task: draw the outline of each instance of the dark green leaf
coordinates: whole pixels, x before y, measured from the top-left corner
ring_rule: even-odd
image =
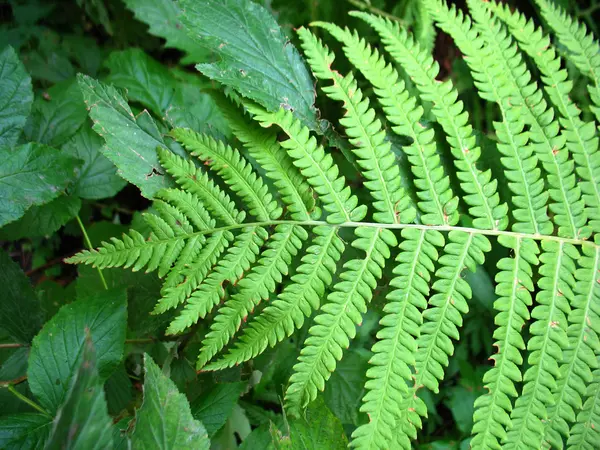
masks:
[[[0,284],[3,288],[3,293],[0,297],[0,327],[6,330],[12,338],[19,342],[29,343],[42,326],[42,316],[39,303],[28,279],[17,264],[13,262],[9,255],[0,249]]]
[[[218,62],[201,64],[196,67],[206,76],[233,88],[243,96],[255,100],[269,110],[274,111],[283,107],[294,110],[296,114],[305,124],[313,129],[317,128],[316,112],[314,106],[315,93],[313,80],[297,50],[289,41],[271,14],[261,6],[249,0],[181,0],[180,4],[183,12],[182,21],[189,34],[199,44],[213,51],[219,58]]]
[[[245,387],[247,383],[239,382],[237,383],[230,383],[218,384],[195,400],[192,405],[192,409],[194,417],[202,422],[206,428],[210,437],[214,436],[219,429],[225,424]]]
[[[78,449],[101,450],[112,448],[112,422],[107,411],[107,406],[103,389],[103,379],[99,376],[96,364],[96,356],[91,336],[86,333],[79,365],[75,374],[65,402],[59,409],[53,423],[52,433],[45,448],[47,450],[74,450]]]
[[[341,422],[334,416],[324,403],[323,399],[319,396],[316,401],[310,404],[306,411],[305,417],[293,420],[289,422],[291,449],[297,450],[304,450],[308,449],[317,450],[324,450],[345,449],[348,444]]]
[[[30,143],[13,149],[6,147],[0,147],[0,226],[18,219],[32,206],[47,203],[59,196],[75,176],[75,169],[79,161],[52,148],[41,144]]]
[[[81,207],[81,201],[78,197],[71,195],[62,195],[49,203],[39,206],[34,206],[28,209],[24,216],[18,220],[7,225],[0,230],[0,238],[5,238],[9,240],[16,240],[25,237],[29,237],[48,236],[55,232],[76,216]]]
[[[50,432],[52,423],[51,418],[45,415],[37,413],[22,413],[0,417],[0,447],[4,450],[31,450],[44,448],[44,444]]]
[[[84,345],[86,329],[90,332],[93,343],[98,355],[97,365],[101,379],[106,380],[119,364],[123,354],[126,324],[126,295],[124,290],[100,291],[92,297],[63,306],[34,339],[29,360],[28,377],[31,389],[43,407],[53,412],[63,403],[78,363]]]
[[[189,37],[180,22],[178,17],[181,12],[177,3],[171,0],[154,0],[150,2],[146,0],[124,0],[127,7],[134,12],[135,17],[148,25],[150,34],[166,39],[165,47],[170,48],[176,48],[186,53],[182,60],[182,64],[188,64],[206,61],[210,51],[196,44],[193,39]]]
[[[174,186],[173,180],[165,174],[159,163],[156,150],[159,146],[164,148],[165,144],[159,136],[147,132],[148,126],[141,127],[124,98],[114,87],[105,85],[87,76],[79,75],[78,79],[90,116],[94,122],[94,130],[104,138],[107,145],[101,149],[104,155],[116,165],[122,177],[139,187],[144,196],[150,198],[160,189]]]
[[[25,124],[30,112],[33,99],[33,94],[30,76],[27,73],[23,65],[12,47],[8,46],[0,53],[0,145],[12,146],[16,144]]]
[[[193,419],[186,396],[178,392],[174,383],[162,373],[160,369],[146,353],[144,357],[145,374],[144,389],[144,400],[142,406],[136,413],[136,426],[131,438],[133,449],[164,450],[168,449],[193,450],[209,449],[210,443],[206,430],[201,422]]]
[[[270,427],[270,423],[266,423],[253,430],[251,434],[245,438],[239,448],[241,450],[248,450],[261,449],[268,450],[274,448],[269,427]]]
[[[25,127],[25,133],[28,140],[38,142],[57,147],[61,145],[68,139],[76,133],[86,120],[86,111],[82,96],[77,84],[73,79],[55,85],[46,91],[43,96],[37,98],[34,102],[31,115]]]
[[[105,386],[105,390],[108,409],[111,415],[118,415],[122,410],[127,408],[133,397],[132,389],[133,390],[132,384],[123,365],[122,365],[107,379]]]
[[[83,161],[83,165],[78,171],[78,177],[72,189],[72,194],[85,199],[100,199],[112,197],[115,195],[127,184],[125,180],[118,176],[115,165],[102,154],[102,147],[104,143],[101,137],[96,134],[91,128],[85,126],[80,129],[78,133],[74,136],[62,146],[63,152]]]

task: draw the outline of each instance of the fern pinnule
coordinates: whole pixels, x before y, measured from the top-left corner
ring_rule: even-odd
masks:
[[[436,147],[433,130],[422,124],[423,108],[417,105],[416,99],[409,94],[395,69],[380,56],[377,50],[373,50],[357,33],[344,30],[333,24],[322,22],[315,22],[310,25],[324,28],[344,45],[344,52],[349,60],[365,77],[373,86],[378,99],[382,106],[387,118],[394,126],[392,130],[400,136],[406,136],[412,139],[412,144],[403,146],[403,150],[408,156],[419,200],[418,205],[421,214],[418,219],[424,224],[456,224],[458,220],[458,198],[453,195],[448,176],[444,172]]]
[[[188,129],[176,128],[170,132],[170,135],[179,141],[191,155],[198,158],[219,174],[235,193],[240,196],[248,207],[248,212],[261,221],[274,220],[280,217],[282,210],[269,192],[267,187],[259,176],[253,170],[251,166],[237,150],[209,136],[200,134]]]
[[[315,399],[318,391],[324,389],[324,385],[335,369],[337,361],[341,360],[343,353],[356,333],[355,327],[362,322],[362,314],[366,312],[367,304],[371,299],[378,280],[381,276],[386,259],[390,256],[390,248],[398,245],[395,236],[389,230],[363,227],[358,227],[355,232],[357,238],[352,242],[352,246],[365,252],[365,257],[361,259],[354,259],[345,263],[340,277],[341,281],[336,284],[314,320],[315,324],[309,330],[309,334],[304,343],[285,395],[285,403],[290,414],[298,416],[308,403]]]
[[[572,428],[567,444],[569,449],[578,450],[591,450],[595,449],[600,438],[600,431],[597,425],[600,421],[600,368],[593,371],[593,380],[587,387],[586,395],[587,399],[582,409],[577,416],[577,422]]]
[[[336,263],[340,258],[345,246],[342,240],[337,234],[338,230],[334,227],[316,227],[312,230],[315,235],[313,243],[306,251],[296,272],[291,278],[291,283],[286,286],[282,293],[255,318],[244,331],[233,348],[222,358],[206,366],[204,370],[217,370],[230,367],[256,357],[260,354],[269,346],[274,346],[303,325],[306,317],[310,317],[313,310],[318,310],[327,286],[331,284],[336,267]]]
[[[332,224],[361,220],[366,214],[366,205],[358,205],[358,199],[351,191],[350,187],[346,185],[345,178],[339,174],[339,169],[331,157],[317,142],[314,136],[310,136],[309,129],[301,124],[290,112],[282,109],[276,113],[270,113],[255,105],[250,111],[262,126],[269,127],[274,124],[281,128],[288,137],[288,139],[280,143],[294,161],[294,165],[299,168],[302,174],[318,195],[324,209],[328,212],[327,221]]]
[[[401,186],[400,170],[380,122],[375,116],[375,111],[369,107],[369,100],[364,97],[351,73],[344,77],[331,67],[334,59],[333,54],[311,32],[301,27],[298,31],[308,62],[317,78],[331,80],[332,84],[321,89],[332,99],[344,102],[345,116],[339,120],[348,136],[362,174],[367,179],[364,183],[374,200],[373,206],[375,210],[373,217],[377,223],[405,223],[414,221],[414,210],[409,204],[409,197]]]
[[[266,300],[288,272],[292,257],[296,255],[303,243],[307,238],[307,233],[302,227],[288,224],[277,225],[274,232],[267,242],[267,250],[263,251],[261,257],[258,262],[238,284],[238,292],[230,298],[218,312],[212,324],[211,329],[203,341],[197,364],[199,370],[229,342],[247,316],[262,300]]]

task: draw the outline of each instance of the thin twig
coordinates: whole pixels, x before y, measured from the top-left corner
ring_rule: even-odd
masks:
[[[13,384],[9,384],[7,387],[8,391],[10,392],[22,401],[26,403],[38,411],[45,415],[49,417],[53,417],[50,414],[39,405],[16,390]]]
[[[18,348],[27,346],[27,344],[19,343],[0,343],[0,349],[7,348]]]
[[[84,241],[89,250],[93,250],[93,247],[90,240],[84,225],[81,220],[79,216],[79,214],[78,213],[75,217],[82,232],[84,239]],[[102,283],[105,289],[108,290],[108,286],[104,277],[101,269],[97,268],[98,273]]]
[[[362,10],[366,10],[375,14],[377,14],[405,25],[405,21],[385,11],[371,5],[365,2],[358,0],[348,0],[349,3]]]

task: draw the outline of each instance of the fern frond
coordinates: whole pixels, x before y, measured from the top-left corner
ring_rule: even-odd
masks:
[[[297,220],[310,220],[311,212],[316,219],[321,213],[315,207],[315,201],[312,190],[299,171],[293,164],[292,160],[277,141],[277,134],[270,130],[257,127],[243,113],[228,100],[223,98],[218,98],[220,109],[235,136],[242,142],[247,149],[250,156],[256,160],[265,171],[267,176],[272,179],[282,200],[286,205],[292,219]]]
[[[439,72],[439,66],[430,55],[423,51],[410,35],[397,24],[387,19],[361,12],[351,12],[350,14],[360,18],[373,27],[381,37],[386,49],[395,61],[402,66],[407,73],[414,81],[421,94],[422,99],[433,102],[433,114],[446,133],[453,157],[461,187],[467,195],[463,199],[469,207],[469,212],[473,218],[474,227],[482,229],[504,229],[508,222],[506,204],[500,204],[496,180],[491,180],[491,170],[481,172],[476,165],[481,151],[472,132],[472,127],[468,123],[469,114],[463,109],[462,102],[458,101],[458,94],[451,81],[439,82],[435,78]]]
[[[548,446],[554,448],[563,448],[563,437],[569,438],[569,423],[575,423],[577,411],[582,409],[586,393],[586,388],[593,380],[592,370],[598,367],[597,355],[600,355],[600,343],[598,337],[600,330],[600,323],[598,313],[600,313],[600,291],[596,277],[600,270],[600,251],[596,250],[584,249],[584,255],[577,261],[580,268],[576,270],[574,288],[575,295],[571,305],[572,309],[568,317],[568,324],[567,335],[569,339],[569,345],[563,354],[563,359],[561,363],[557,389],[554,393],[554,404],[549,408],[544,439]]]
[[[164,284],[161,290],[161,297],[152,312],[156,314],[163,313],[183,303],[200,284],[223,252],[230,244],[234,239],[233,233],[227,231],[213,233],[206,241],[206,244],[186,263],[175,267],[179,270],[169,282]]]
[[[315,319],[315,324],[309,329],[309,335],[305,341],[286,392],[285,399],[286,407],[291,415],[299,416],[301,411],[310,402],[316,398],[318,390],[323,390],[326,382],[335,368],[336,364],[343,357],[343,349],[349,347],[349,340],[356,335],[356,327],[362,320],[361,314],[366,312],[367,304],[371,299],[378,280],[381,276],[386,259],[390,256],[389,248],[397,245],[396,237],[389,230],[358,227],[355,233],[357,237],[351,245],[365,252],[365,258],[351,260],[346,263],[340,277],[342,281],[336,284]]]
[[[309,129],[301,124],[299,120],[295,119],[290,111],[282,109],[275,113],[270,113],[257,106],[255,106],[248,110],[255,115],[255,119],[264,127],[269,127],[274,123],[283,130],[289,139],[280,143],[294,161],[294,165],[299,168],[302,174],[317,193],[324,209],[330,213],[327,217],[327,221],[334,224],[338,223],[361,220],[366,214],[366,205],[358,205],[358,200],[347,185],[343,176],[339,175],[339,169],[330,155],[325,152],[322,146],[318,145],[316,139],[310,135]]]
[[[593,381],[588,385],[586,393],[588,397],[582,409],[577,416],[577,422],[572,428],[568,442],[568,448],[572,450],[595,450],[600,439],[600,428],[597,426],[600,421],[600,369],[596,369],[593,373]]]
[[[518,42],[520,47],[535,63],[541,72],[545,90],[549,98],[560,114],[560,123],[564,128],[564,132],[566,139],[566,146],[573,155],[576,163],[576,172],[583,179],[579,183],[582,192],[590,227],[596,232],[600,231],[600,155],[598,151],[598,141],[594,123],[581,121],[581,112],[568,95],[572,88],[572,83],[568,78],[568,74],[559,55],[551,43],[549,36],[545,35],[542,29],[517,11],[512,12],[508,6],[494,2],[490,2],[485,5],[492,10],[508,27],[510,32]]]
[[[385,62],[384,58],[371,48],[365,40],[360,38],[356,32],[352,33],[347,29],[343,30],[332,23],[314,22],[311,26],[318,26],[327,30],[344,45],[344,53],[352,64],[357,67],[374,88],[388,120],[394,125],[393,130],[396,134],[411,138],[413,143],[402,147],[410,162],[419,201],[418,206],[421,212],[420,221],[426,224],[448,224],[453,225],[458,222],[458,198],[453,195],[448,176],[444,172],[436,147],[433,130],[420,123],[423,115],[423,108],[418,106],[415,98],[410,97],[405,85],[394,68]]]
[[[216,219],[229,225],[243,222],[246,213],[238,211],[230,197],[217,186],[208,176],[195,166],[193,162],[182,158],[167,150],[159,148],[157,151],[161,165],[176,181],[182,188],[188,192],[197,196],[208,210]]]
[[[516,222],[512,226],[513,230],[522,232],[547,234],[552,232],[553,228],[547,213],[547,201],[548,197],[537,165],[538,161],[532,147],[528,145],[529,135],[524,130],[524,123],[520,118],[520,108],[512,101],[510,93],[506,88],[506,83],[502,68],[497,63],[495,54],[489,46],[484,45],[483,41],[472,27],[469,18],[453,6],[449,8],[442,0],[429,0],[428,4],[435,21],[440,28],[450,35],[463,53],[474,78],[476,87],[481,98],[485,100],[497,103],[500,108],[502,122],[493,122],[499,142],[497,148],[502,155],[501,161],[505,169],[505,174],[509,181],[509,187],[513,195],[512,202],[514,206],[512,214]]]
[[[287,285],[281,294],[270,305],[266,307],[258,317],[250,323],[238,340],[236,345],[222,358],[206,366],[204,370],[217,370],[230,367],[256,357],[260,354],[269,346],[273,346],[303,326],[305,316],[309,317],[313,310],[319,310],[320,300],[324,296],[326,287],[331,284],[336,267],[336,262],[340,259],[344,249],[344,244],[342,240],[337,234],[337,227],[315,227],[313,231],[315,238],[303,257],[295,275],[291,276],[291,283]]]
[[[523,391],[517,399],[511,415],[512,426],[504,442],[504,448],[517,448],[521,445],[534,449],[541,448],[544,426],[544,422],[547,418],[547,408],[555,402],[552,394],[557,388],[557,380],[560,376],[559,363],[563,358],[563,352],[568,345],[567,328],[567,319],[570,309],[569,304],[573,298],[572,287],[574,283],[573,273],[575,272],[574,258],[578,256],[576,249],[568,244],[558,242],[542,241],[542,248],[540,273],[542,277],[537,284],[541,288],[536,297],[537,305],[530,314],[535,320],[530,327],[531,336],[527,346],[529,353],[528,361],[530,366],[525,373]]]
[[[565,146],[565,137],[559,134],[560,127],[553,121],[555,113],[552,107],[547,104],[542,92],[535,81],[531,82],[532,77],[515,44],[505,28],[480,2],[468,0],[474,22],[486,43],[496,56],[496,61],[501,67],[513,102],[521,106],[520,112],[524,117],[524,121],[531,127],[530,134],[534,149],[547,174],[550,187],[549,191],[550,197],[554,202],[550,204],[550,209],[554,214],[554,221],[558,226],[559,236],[576,237],[588,237],[591,231],[585,226],[587,219],[581,194],[576,182],[574,171],[574,163],[569,157],[569,153]]]
[[[334,56],[320,40],[304,27],[297,30],[309,64],[317,78],[331,80],[334,84],[322,88],[327,96],[334,100],[343,102],[345,114],[340,121],[350,139],[350,143],[354,146],[352,150],[358,158],[357,162],[365,179],[364,185],[370,191],[374,201],[373,206],[375,210],[373,217],[377,223],[408,223],[414,220],[415,213],[409,202],[409,198],[402,189],[399,166],[387,140],[379,119],[375,119],[375,111],[369,107],[369,100],[364,97],[351,73],[344,77],[332,68]]]
[[[175,128],[169,134],[180,142],[192,156],[197,157],[221,176],[234,192],[240,196],[248,207],[249,213],[261,221],[278,219],[281,215],[282,211],[275,201],[260,177],[254,172],[251,166],[238,151],[223,143],[212,138],[189,129]]]
[[[574,20],[559,6],[547,0],[534,0],[540,8],[542,15],[549,25],[555,32],[559,40],[569,51],[567,58],[574,63],[579,70],[592,81],[593,85],[588,86],[590,97],[594,106],[591,108],[595,116],[597,121],[600,121],[600,45],[591,33],[588,33],[586,25],[582,22]]]
[[[414,230],[403,230],[402,235],[403,239],[393,272],[396,276],[389,284],[395,288],[388,294],[383,317],[380,323],[382,328],[377,334],[378,341],[372,347],[373,355],[369,362],[371,366],[367,372],[366,393],[360,410],[368,414],[369,422],[358,427],[353,434],[352,446],[360,448],[392,448],[390,444],[397,421],[401,416],[400,406],[408,391],[408,381],[412,380],[411,368],[415,365],[415,355],[417,351],[416,337],[418,337],[422,320],[421,314],[427,307],[427,301],[425,297],[429,295],[429,283],[438,255],[436,247],[444,247],[444,239],[442,234],[436,231]]]
[[[247,316],[262,300],[266,300],[282,280],[283,275],[287,275],[289,265],[308,236],[305,230],[301,226],[287,225],[278,225],[267,243],[267,250],[263,252],[257,265],[238,284],[239,291],[220,309],[211,326],[211,330],[205,338],[198,358],[197,367],[201,368],[228,343]]]
[[[203,280],[199,277],[200,285],[196,279],[194,285],[187,286],[185,294],[181,296],[181,289],[176,289],[180,292],[179,303],[189,296],[184,308],[180,313],[171,323],[167,330],[167,334],[177,334],[195,324],[200,318],[204,318],[219,302],[225,296],[224,285],[227,281],[234,286],[255,261],[261,247],[268,236],[266,229],[259,227],[243,228],[241,233],[236,236],[234,243],[227,251],[207,277]],[[205,271],[214,264],[215,258],[208,259],[202,270],[196,270],[195,273]],[[194,289],[190,296],[190,289]],[[161,299],[160,304],[165,301]]]
[[[494,320],[497,327],[493,335],[498,352],[490,358],[494,361],[494,367],[487,371],[482,380],[488,392],[477,399],[475,405],[472,446],[476,448],[489,449],[502,449],[501,443],[506,437],[506,430],[511,423],[509,414],[512,410],[512,402],[510,397],[517,397],[515,383],[519,383],[522,379],[519,367],[524,362],[520,352],[526,350],[521,331],[529,318],[528,308],[532,303],[531,293],[534,289],[532,278],[532,267],[538,263],[537,255],[539,251],[537,244],[530,240],[501,238],[500,243],[504,246],[513,250],[513,256],[501,259],[498,263],[499,272],[496,276],[496,291],[498,298],[494,303],[494,309],[499,311]]]

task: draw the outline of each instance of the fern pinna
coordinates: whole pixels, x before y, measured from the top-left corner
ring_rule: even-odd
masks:
[[[478,95],[498,110],[485,151],[496,151],[503,170],[495,174],[480,161],[482,146],[452,80],[439,81],[439,64],[399,23],[363,12],[351,13],[380,35],[382,51],[374,48],[355,32],[329,23],[313,23],[340,44],[355,73],[339,73],[332,52],[307,28],[297,30],[305,56],[325,95],[343,107],[342,127],[370,200],[362,203],[330,153],[289,108],[271,112],[247,99],[221,97],[218,103],[240,145],[236,147],[184,128],[169,132],[189,153],[188,159],[159,147],[159,161],[180,187],[157,193],[153,212],[143,216],[151,232],[147,238],[136,231],[71,258],[69,262],[157,271],[166,280],[155,313],[178,309],[167,333],[181,333],[218,308],[199,354],[198,369],[217,370],[244,363],[292,334],[314,315],[285,395],[287,413],[298,416],[325,386],[356,333],[386,267],[393,272],[370,361],[362,408],[370,420],[353,431],[351,446],[363,449],[410,448],[428,412],[419,390],[438,391],[473,293],[463,274],[482,265],[493,247],[507,249],[497,263],[493,367],[483,377],[487,392],[475,401],[472,448],[596,448],[600,439],[600,341],[600,162],[596,121],[600,107],[600,52],[594,36],[549,0],[536,0],[552,35],[521,14],[495,2],[468,0],[468,14],[440,0],[425,0],[430,19],[454,40],[471,72]],[[569,96],[572,86],[562,55],[589,79],[590,103],[580,109]],[[389,137],[394,133],[408,142],[402,148],[411,172],[402,173]],[[349,245],[360,253],[338,267]],[[453,163],[441,162],[442,148],[448,147]],[[540,80],[528,69],[527,57],[538,67]],[[372,88],[372,100],[359,87],[364,81]],[[509,195],[498,186],[505,182]]]

